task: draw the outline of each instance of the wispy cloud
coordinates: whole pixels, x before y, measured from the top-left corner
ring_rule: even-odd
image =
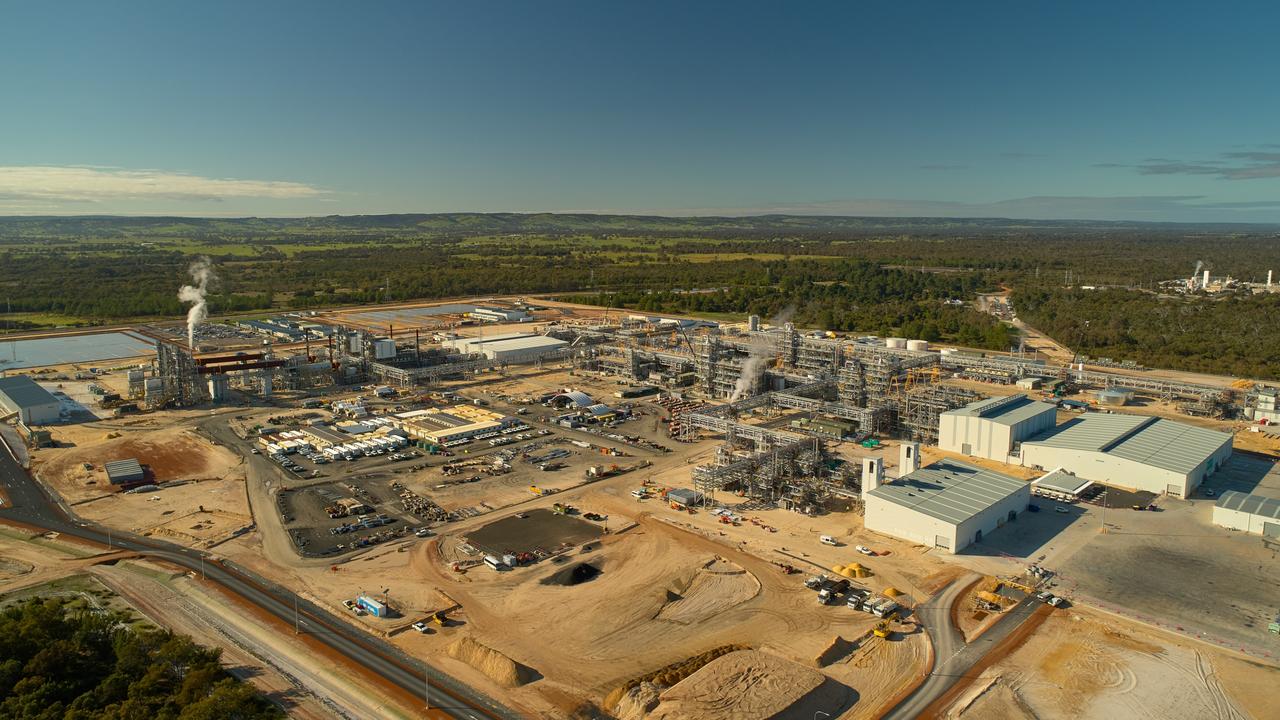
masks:
[[[950,170],[967,169],[969,166],[965,164],[926,164],[918,166],[919,169],[928,170],[936,170],[941,171]]]
[[[0,201],[7,201],[11,207],[18,204],[45,206],[53,204],[91,204],[115,201],[140,200],[177,200],[217,202],[226,199],[252,198],[278,200],[317,199],[327,194],[325,190],[308,184],[293,182],[213,178],[160,170],[132,170],[83,166],[0,166]]]
[[[1116,163],[1096,163],[1094,167],[1109,168],[1131,168],[1143,175],[1198,175],[1215,176],[1222,179],[1237,180],[1280,178],[1280,152],[1254,151],[1221,152],[1219,159],[1185,161],[1166,158],[1148,158],[1136,164]],[[1264,145],[1260,147],[1274,147],[1271,145]]]

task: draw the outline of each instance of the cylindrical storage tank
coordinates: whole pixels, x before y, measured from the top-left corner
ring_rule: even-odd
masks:
[[[144,382],[145,393],[149,397],[153,395],[162,393],[164,388],[163,378],[147,378]]]
[[[907,342],[905,338],[891,337],[885,339],[885,344],[887,348],[904,349],[907,347]]]
[[[749,316],[748,320],[749,330],[754,331],[760,331],[760,323],[761,319],[759,315],[753,315],[755,314]]]
[[[1112,389],[1096,391],[1096,400],[1100,405],[1113,406],[1124,406],[1128,400],[1128,395],[1125,391]]]
[[[136,370],[129,370],[127,375],[129,383],[137,382],[141,382],[145,376],[144,370],[134,369]]]
[[[908,340],[906,344],[907,349],[915,351],[927,351],[929,348],[929,342],[925,340]]]
[[[395,340],[385,339],[381,339],[374,342],[374,355],[375,359],[382,360],[394,358],[397,354]]]

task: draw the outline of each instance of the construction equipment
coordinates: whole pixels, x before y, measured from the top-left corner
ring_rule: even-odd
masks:
[[[879,622],[875,625],[872,632],[877,637],[884,638],[888,638],[890,634],[889,624],[889,620],[886,619]]]

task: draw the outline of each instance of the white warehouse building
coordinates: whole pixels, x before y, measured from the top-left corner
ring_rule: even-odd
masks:
[[[1168,494],[1180,498],[1187,498],[1200,483],[1228,460],[1232,451],[1232,435],[1161,418],[1120,414],[1090,414],[1069,421],[1021,444],[1022,465],[1044,469],[1060,468],[1080,478],[1125,488]]]
[[[516,363],[533,362],[547,355],[560,350],[569,344],[565,341],[545,336],[535,335],[529,337],[515,338],[500,340],[479,345],[475,350],[482,353],[488,358],[499,362]]]
[[[870,529],[954,554],[1018,518],[1030,504],[1030,485],[1022,480],[955,460],[945,459],[874,488],[864,494],[865,526]]]
[[[1016,445],[1022,441],[1051,428],[1056,424],[1056,407],[1051,404],[1033,400],[1022,394],[977,401],[961,408],[940,413],[938,445],[941,449],[1000,462],[1018,464],[1019,460],[1015,452]]]
[[[56,423],[60,418],[60,401],[48,391],[25,375],[18,375],[9,377],[0,377],[0,418],[16,414],[21,422],[26,425],[38,425]]]
[[[1212,517],[1214,524],[1233,529],[1280,539],[1280,500],[1263,496],[1232,491],[1225,491],[1215,504]]]

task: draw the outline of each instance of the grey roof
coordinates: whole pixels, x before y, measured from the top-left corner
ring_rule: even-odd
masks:
[[[942,414],[972,417],[978,417],[1004,425],[1013,425],[1046,412],[1056,411],[1055,405],[1032,400],[1025,395],[1014,395],[986,399],[977,401],[958,409],[947,411]]]
[[[7,398],[15,408],[30,408],[59,402],[51,393],[33,381],[26,374],[8,377],[0,378],[0,394]]]
[[[871,490],[868,494],[958,526],[994,504],[1027,487],[1027,483],[1016,478],[955,460],[945,459],[915,471],[904,477]]]
[[[1080,492],[1093,482],[1067,472],[1060,467],[1031,482],[1034,486],[1062,493],[1075,494]]]
[[[145,473],[139,461],[135,458],[104,463],[104,468],[110,481],[117,484],[122,482],[137,481],[145,479]]]
[[[673,499],[684,504],[692,504],[702,500],[702,493],[695,490],[684,488],[677,488],[668,491],[667,495],[669,499]]]
[[[582,408],[587,408],[596,403],[586,393],[579,391],[569,391],[558,395],[557,394],[556,399],[563,397],[568,399],[576,406]]]
[[[1216,503],[1217,507],[1233,510],[1280,520],[1280,499],[1268,498],[1263,496],[1228,490],[1222,493]]]
[[[1154,467],[1181,473],[1190,473],[1223,445],[1231,443],[1231,434],[1160,418],[1118,414],[1093,414],[1071,420],[1024,442],[1024,446],[1031,445],[1087,451],[1101,452]]]

